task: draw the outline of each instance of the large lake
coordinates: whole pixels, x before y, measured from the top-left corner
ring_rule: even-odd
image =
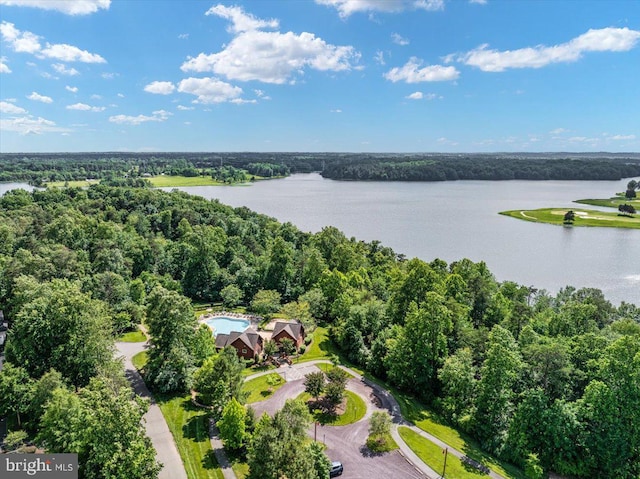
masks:
[[[437,257],[450,262],[466,257],[474,261],[485,261],[498,280],[510,280],[555,292],[566,285],[600,288],[613,303],[624,301],[640,305],[640,231],[609,228],[569,228],[522,221],[500,215],[499,211],[514,209],[531,209],[556,206],[581,207],[571,201],[583,198],[606,198],[624,190],[628,181],[515,181],[401,182],[343,182],[324,179],[319,174],[297,174],[285,179],[258,182],[251,186],[207,187],[184,187],[178,189],[238,207],[242,206],[294,224],[304,231],[316,232],[328,225],[336,226],[348,236],[367,241],[377,240],[410,258],[414,256],[429,261]]]
[[[235,206],[245,206],[283,221],[290,221],[304,231],[316,232],[326,225],[334,225],[349,235],[366,241],[377,240],[408,257],[418,257],[427,261],[437,258],[450,262],[466,257],[476,261],[485,261],[498,280],[510,280],[555,292],[563,286],[594,287],[602,290],[613,303],[624,301],[640,305],[640,231],[609,228],[571,228],[527,222],[499,215],[499,211],[522,208],[527,209],[557,206],[581,207],[571,201],[582,198],[605,198],[625,189],[628,180],[588,182],[572,181],[503,181],[499,182],[469,181],[426,183],[396,182],[342,182],[324,179],[319,174],[304,174],[276,180],[258,182],[251,186],[209,187],[184,187],[178,189]],[[30,189],[29,185],[0,183],[0,195],[9,189],[19,187]]]

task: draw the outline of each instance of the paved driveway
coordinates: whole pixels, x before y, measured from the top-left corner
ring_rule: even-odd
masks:
[[[317,426],[317,440],[323,442],[327,445],[326,453],[332,461],[341,461],[344,466],[343,479],[367,479],[390,478],[424,479],[425,475],[418,471],[397,451],[379,455],[372,455],[365,446],[366,439],[368,435],[368,419],[375,410],[383,410],[376,404],[382,404],[376,398],[371,388],[358,379],[350,379],[347,385],[348,389],[360,395],[365,401],[367,405],[367,411],[365,417],[357,423],[345,426]],[[287,382],[268,399],[251,405],[255,410],[258,418],[264,411],[272,415],[283,406],[287,398],[294,398],[304,390],[303,378],[305,374],[319,370],[316,366],[310,365],[299,368],[286,368]],[[301,373],[300,379],[293,379],[296,369]],[[314,437],[314,426],[308,430],[309,436]]]

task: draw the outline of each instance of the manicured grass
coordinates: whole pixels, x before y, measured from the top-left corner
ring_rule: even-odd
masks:
[[[242,391],[248,393],[246,401],[249,404],[267,399],[277,390],[285,384],[284,380],[278,373],[272,373],[270,374],[258,377],[245,382],[242,388]],[[268,384],[271,380],[272,384]]]
[[[48,182],[44,185],[49,188],[58,187],[56,188],[75,187],[81,187],[79,188],[87,187],[94,184],[98,184],[101,180],[74,180],[70,181],[62,181]]]
[[[626,228],[640,228],[640,215],[635,215],[632,217],[621,216],[616,212],[605,212],[592,210],[578,209],[572,209],[576,216],[573,226],[607,227]],[[500,212],[500,214],[528,221],[545,223],[559,225],[563,225],[563,217],[569,208],[545,208],[533,210],[515,210]]]
[[[242,372],[242,375],[245,377],[262,372],[274,369],[276,367],[270,364],[269,365],[265,365],[249,367],[245,368]]]
[[[298,362],[303,362],[321,359],[330,359],[333,354],[338,354],[338,350],[332,342],[328,334],[328,328],[319,326],[314,330],[312,342],[308,345],[304,354],[300,357]]]
[[[363,418],[366,413],[366,404],[358,395],[346,389],[345,393],[347,400],[345,412],[340,416],[325,413],[318,409],[312,411],[315,420],[323,425],[334,426],[342,426],[355,423]],[[305,392],[297,397],[306,402],[311,399],[311,396]]]
[[[329,371],[335,367],[337,367],[332,364],[328,363],[319,363],[315,365],[326,374]],[[346,371],[343,370],[349,379],[355,377],[350,373]]]
[[[148,360],[148,358],[147,351],[141,351],[132,357],[132,362],[135,368],[139,371],[143,369],[146,364]]]
[[[631,200],[627,199],[623,196],[617,196],[607,199],[587,199],[575,200],[576,203],[592,205],[596,206],[609,207],[617,209],[619,205],[624,204],[629,204],[635,207],[637,211],[640,207],[640,198],[632,199]]]
[[[509,463],[498,460],[482,450],[476,442],[472,439],[446,424],[446,422],[436,414],[428,409],[414,398],[406,393],[402,393],[391,387],[382,383],[393,395],[399,404],[403,417],[412,422],[418,427],[438,438],[450,446],[507,478],[524,479],[524,472]]]
[[[159,175],[154,177],[144,178],[149,180],[154,187],[170,187],[193,186],[223,185],[223,183],[214,180],[209,176],[186,177],[182,176]]]
[[[368,448],[373,452],[378,453],[389,452],[393,450],[398,449],[398,445],[390,434],[389,434],[375,436],[369,435],[366,442]]]
[[[441,475],[443,471],[445,455],[440,447],[412,430],[404,426],[400,426],[398,429],[399,434],[415,454],[435,471]],[[470,466],[463,464],[457,457],[452,454],[448,454],[446,467],[445,478],[466,479],[476,479],[488,477],[486,475]]]
[[[223,475],[214,456],[209,437],[209,419],[206,411],[193,405],[188,395],[181,396],[158,396],[157,401],[175,441],[189,479],[222,479]]]
[[[123,334],[116,339],[117,342],[146,342],[146,337],[143,332],[138,329],[134,330],[136,331],[131,331]]]

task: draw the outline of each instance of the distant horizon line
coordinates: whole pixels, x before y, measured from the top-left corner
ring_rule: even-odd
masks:
[[[204,150],[200,151],[178,150],[160,150],[146,151],[124,150],[98,150],[94,151],[48,151],[44,152],[28,151],[0,152],[0,155],[15,155],[19,154],[30,155],[69,154],[143,154],[147,155],[158,154],[254,154],[345,154],[361,155],[363,154],[384,155],[551,155],[569,154],[572,155],[599,155],[603,154],[612,155],[640,155],[640,151],[621,152],[601,151],[538,151],[516,151],[512,152],[506,151],[498,151],[484,152],[480,151],[468,152],[449,152],[427,151],[404,152],[390,151],[317,151],[291,150],[266,151],[252,150]]]

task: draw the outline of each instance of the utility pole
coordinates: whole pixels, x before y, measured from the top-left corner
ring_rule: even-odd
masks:
[[[445,454],[443,471],[442,476],[443,479],[445,478],[446,467],[448,452],[448,447],[442,452]]]

